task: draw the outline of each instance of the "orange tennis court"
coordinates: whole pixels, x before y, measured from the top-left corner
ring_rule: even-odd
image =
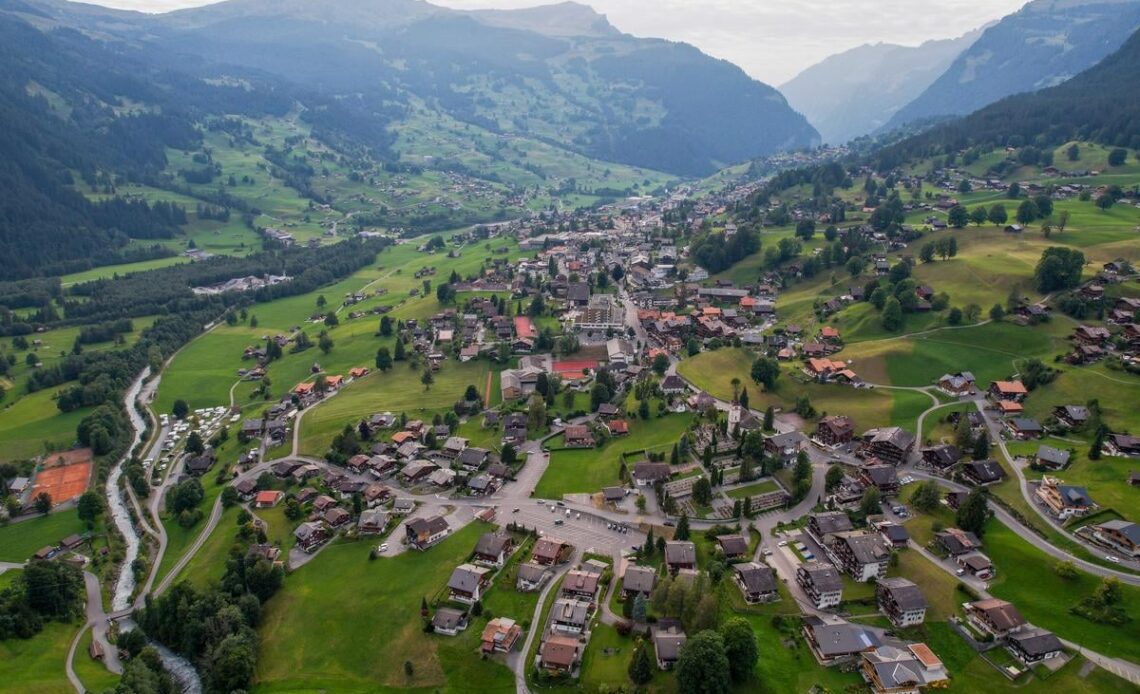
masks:
[[[44,469],[36,475],[32,495],[33,499],[40,494],[46,492],[51,498],[54,506],[73,499],[83,494],[87,489],[92,468],[92,454],[90,449],[79,449],[49,456],[43,463]]]

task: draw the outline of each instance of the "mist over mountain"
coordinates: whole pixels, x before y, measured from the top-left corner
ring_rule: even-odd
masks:
[[[917,120],[941,116],[968,114],[1009,95],[1036,90],[1059,84],[1095,64],[1119,48],[1140,24],[1140,4],[1132,0],[1035,0],[984,31],[980,38],[958,56],[946,71],[921,94],[892,117],[884,129],[891,129]]]
[[[838,144],[875,131],[884,125],[901,109],[917,97],[945,71],[959,54],[970,46],[981,35],[981,29],[954,39],[928,41],[916,47],[880,43],[863,45],[829,57],[804,71],[779,88],[794,108],[805,115],[819,131],[824,142]]]

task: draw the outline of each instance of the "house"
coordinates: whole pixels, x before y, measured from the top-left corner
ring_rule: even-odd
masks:
[[[623,419],[612,419],[605,425],[610,435],[615,436],[625,435],[629,433],[629,425],[627,421]]]
[[[796,575],[796,581],[812,603],[818,610],[840,605],[842,598],[843,583],[837,570],[829,564],[818,562],[807,562],[798,567]]]
[[[469,472],[475,472],[482,468],[489,460],[490,451],[486,449],[474,447],[465,447],[458,455],[456,459],[460,467]]]
[[[1023,440],[1039,438],[1043,435],[1044,431],[1042,426],[1035,420],[1030,418],[1013,418],[1005,422],[1005,426],[1012,437],[1018,440]]]
[[[1079,344],[1103,347],[1111,338],[1111,334],[1106,328],[1084,325],[1080,325],[1074,331],[1072,337],[1074,341]]]
[[[400,478],[409,484],[415,484],[423,482],[433,473],[440,468],[436,464],[426,460],[414,460],[405,465],[399,474]]]
[[[1068,465],[1070,458],[1070,452],[1060,450],[1044,444],[1041,444],[1034,455],[1030,457],[1031,463],[1044,467],[1056,470],[1061,469]]]
[[[431,624],[434,632],[440,634],[454,636],[466,629],[468,624],[466,612],[458,609],[446,607],[442,607],[437,609],[431,620]]]
[[[560,672],[567,673],[572,672],[579,660],[580,643],[578,639],[566,636],[552,634],[543,641],[539,651],[539,665],[542,669],[552,672]]]
[[[955,374],[945,374],[938,381],[938,387],[947,394],[956,397],[973,394],[976,380],[971,372],[960,372]]]
[[[450,532],[450,528],[446,520],[441,516],[435,516],[428,518],[418,518],[408,521],[405,526],[407,542],[417,549],[424,550],[443,539]]]
[[[1115,457],[1140,457],[1140,437],[1126,434],[1118,434],[1110,433],[1105,437],[1104,444],[1104,451],[1107,455]]]
[[[694,543],[687,541],[667,541],[665,548],[665,562],[668,568],[674,572],[684,569],[688,570],[696,568],[696,551]]]
[[[545,581],[549,575],[546,567],[536,563],[528,562],[519,565],[516,574],[516,589],[521,592],[531,592],[537,590]]]
[[[337,507],[331,507],[323,515],[323,520],[327,523],[330,528],[338,528],[348,523],[351,519],[351,515],[347,510]]]
[[[512,619],[500,616],[490,620],[484,629],[481,639],[481,652],[486,653],[508,653],[512,651],[523,633],[521,627]]]
[[[623,578],[621,595],[623,600],[633,598],[640,594],[647,599],[656,585],[657,573],[652,567],[640,566],[629,566],[626,570]]]
[[[807,529],[817,542],[823,543],[826,536],[836,533],[851,531],[853,527],[851,520],[844,511],[828,511],[809,514]]]
[[[389,514],[379,509],[366,509],[361,512],[357,526],[361,535],[382,534],[387,527],[389,522]]]
[[[1130,557],[1140,557],[1140,524],[1122,520],[1112,520],[1093,526],[1093,535],[1095,539]]]
[[[993,381],[988,391],[989,396],[996,401],[1006,400],[1020,402],[1026,397],[1028,391],[1024,385],[1019,381]]]
[[[983,554],[979,553],[974,553],[957,557],[956,562],[971,575],[983,580],[988,580],[992,578],[996,571],[990,559]]]
[[[1059,639],[1051,632],[1038,628],[1024,629],[1010,635],[1007,639],[1007,647],[1008,651],[1026,665],[1030,665],[1055,658],[1061,655],[1063,651],[1063,646]]]
[[[772,602],[780,599],[775,571],[770,567],[754,562],[733,565],[735,580],[746,602],[750,604]]]
[[[678,620],[661,620],[651,633],[658,667],[663,670],[669,670],[674,666],[679,658],[680,652],[688,638]]]
[[[858,480],[865,487],[876,487],[882,496],[893,496],[898,494],[900,485],[895,466],[880,464],[864,465],[858,469]]]
[[[1087,407],[1078,405],[1066,405],[1053,408],[1053,417],[1059,422],[1071,428],[1078,428],[1087,423],[1091,415]]]
[[[820,419],[815,434],[815,439],[824,445],[833,447],[848,444],[853,440],[855,427],[854,421],[850,417],[842,415],[830,415]]]
[[[905,462],[915,444],[915,435],[899,427],[887,427],[868,430],[862,436],[862,447],[865,455],[871,455],[886,463],[897,465]]]
[[[1013,604],[997,598],[986,598],[966,605],[966,618],[972,626],[986,634],[992,634],[994,638],[1004,638],[1026,626],[1025,619]]]
[[[233,485],[239,496],[244,501],[252,501],[257,491],[257,482],[253,479],[248,478],[236,481]]]
[[[1064,484],[1061,480],[1048,476],[1044,476],[1036,492],[1037,497],[1055,517],[1064,520],[1073,517],[1085,515],[1097,506],[1088,494],[1087,490],[1083,487]]]
[[[879,609],[883,612],[895,627],[902,628],[919,625],[923,623],[928,605],[926,598],[916,584],[909,580],[899,577],[880,579],[876,587],[876,598]]]
[[[270,562],[277,562],[281,552],[281,548],[268,544],[256,544],[251,545],[247,553],[247,557],[253,557],[257,559],[263,559]]]
[[[284,495],[281,491],[271,490],[265,490],[257,493],[255,499],[254,504],[256,508],[273,508],[283,499]]]
[[[791,466],[796,460],[800,452],[806,448],[807,439],[803,434],[797,431],[791,431],[783,433],[775,434],[764,438],[764,451],[767,456],[778,459],[784,467]],[[755,421],[756,418],[749,413],[748,417]],[[730,430],[733,428],[730,421]]]
[[[498,568],[504,565],[512,550],[514,545],[512,537],[505,533],[496,532],[483,534],[478,541],[474,550],[473,561]]]
[[[831,619],[825,620],[816,616],[803,617],[803,632],[810,649],[820,663],[826,666],[843,662],[881,645],[881,641],[878,635],[867,627],[838,620]]]
[[[959,462],[962,456],[961,452],[954,444],[941,444],[939,445],[922,448],[920,451],[922,457],[923,463],[937,470],[945,470]]]
[[[949,678],[942,661],[924,643],[913,643],[903,647],[883,645],[861,654],[861,673],[874,694],[917,694],[921,691],[930,691],[948,686]]]
[[[602,491],[603,500],[605,503],[616,504],[620,503],[626,497],[626,491],[623,487],[615,486],[610,486],[608,487],[604,487]]]
[[[596,600],[601,576],[597,573],[580,570],[573,570],[568,572],[561,585],[560,594],[564,597],[582,600],[592,603]]]
[[[1005,473],[1001,466],[996,460],[989,459],[980,461],[971,461],[963,466],[962,471],[968,481],[980,486],[999,482],[1005,477]]]
[[[738,558],[748,554],[749,546],[748,540],[741,535],[737,534],[731,535],[722,535],[716,538],[720,548],[725,557],[731,559]]]
[[[953,557],[975,551],[981,547],[981,541],[973,532],[965,531],[959,528],[950,528],[944,531],[935,533],[935,540],[941,546]]]
[[[593,437],[587,425],[567,425],[564,430],[564,446],[567,448],[592,448],[595,443]]]
[[[410,498],[396,498],[393,502],[391,510],[394,515],[404,516],[414,511],[416,506],[415,500]]]
[[[539,539],[536,543],[532,554],[532,558],[534,562],[541,565],[548,566],[564,561],[569,553],[569,546],[562,540],[549,537]]]
[[[565,633],[579,634],[586,630],[589,622],[590,604],[589,602],[568,598],[560,598],[555,601],[550,613],[550,628],[554,631],[559,631]]]
[[[660,385],[661,390],[666,396],[673,395],[683,395],[688,391],[688,387],[685,381],[680,377],[671,373],[663,379]]]
[[[465,563],[455,568],[448,581],[449,599],[454,601],[472,604],[481,599],[485,590],[489,586],[491,578],[491,569],[484,567],[478,567],[472,564]]]
[[[671,475],[670,466],[666,463],[638,462],[634,467],[632,476],[638,486],[650,486],[659,481],[663,482],[668,480]]]
[[[329,536],[324,524],[318,521],[302,523],[295,529],[294,534],[297,542],[297,546],[307,553],[311,553],[327,540]]]
[[[857,582],[867,582],[873,578],[880,579],[885,576],[891,550],[885,545],[877,534],[869,534],[858,532],[849,532],[834,535],[828,549],[841,568]]]
[[[904,526],[891,522],[884,522],[879,524],[878,529],[883,540],[891,549],[902,549],[908,546],[910,537],[908,532]]]

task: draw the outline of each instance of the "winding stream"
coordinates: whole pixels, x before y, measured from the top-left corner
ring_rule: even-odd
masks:
[[[138,558],[141,541],[119,489],[119,485],[125,464],[130,460],[130,453],[140,442],[147,423],[137,411],[135,405],[144,383],[151,371],[148,366],[131,384],[125,395],[125,405],[134,433],[131,445],[127,452],[112,469],[106,482],[106,493],[112,519],[126,544],[126,552],[112,599],[112,612],[119,612],[131,608],[131,596],[137,586],[131,564]],[[201,694],[202,688],[200,676],[190,662],[158,643],[150,642],[159,654],[165,668],[176,680],[184,694]],[[120,628],[125,631],[134,628],[134,623],[128,617],[120,621]]]

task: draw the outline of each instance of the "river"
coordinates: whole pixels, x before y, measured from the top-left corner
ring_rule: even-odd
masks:
[[[135,405],[146,379],[151,372],[148,366],[131,384],[125,395],[125,405],[134,433],[131,445],[124,457],[118,461],[109,474],[106,486],[106,493],[112,519],[126,543],[126,552],[112,599],[112,612],[119,612],[131,608],[131,598],[136,586],[132,563],[138,558],[141,541],[119,487],[125,465],[130,459],[131,452],[140,442],[147,423],[138,412]],[[165,668],[176,680],[184,694],[201,694],[202,686],[200,676],[190,662],[160,644],[152,642],[159,654]],[[120,620],[120,630],[134,629],[134,623],[128,618]]]

